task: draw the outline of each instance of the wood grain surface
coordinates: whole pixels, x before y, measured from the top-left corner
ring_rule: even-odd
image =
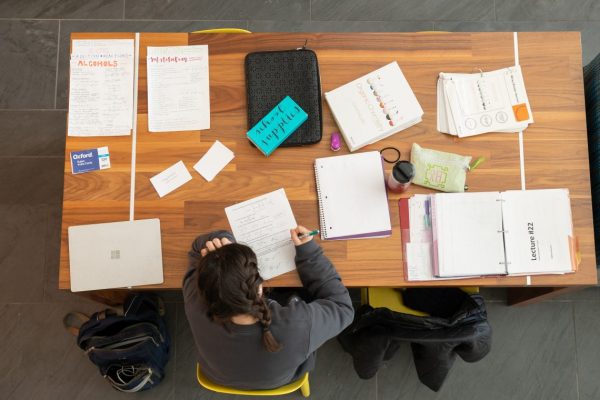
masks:
[[[298,223],[311,228],[318,228],[318,211],[313,168],[314,158],[334,155],[329,149],[329,136],[337,128],[324,99],[324,138],[320,144],[298,148],[280,148],[267,159],[246,140],[246,96],[243,61],[248,52],[291,49],[303,46],[305,39],[318,56],[323,92],[331,90],[390,62],[397,61],[425,111],[423,122],[359,151],[378,150],[387,146],[397,146],[406,160],[413,141],[422,146],[487,159],[479,168],[468,174],[469,191],[487,191],[520,189],[519,149],[518,135],[513,133],[493,133],[462,139],[439,133],[436,129],[436,80],[440,72],[465,72],[486,71],[514,65],[513,33],[296,33],[232,34],[142,33],[140,47],[138,127],[135,193],[135,219],[160,218],[161,224],[165,282],[157,288],[179,288],[187,266],[187,252],[193,239],[198,235],[216,229],[230,229],[223,207],[284,187]],[[578,273],[563,275],[532,276],[532,286],[594,285],[597,279],[594,246],[582,72],[580,36],[577,32],[519,33],[520,61],[535,121],[524,133],[526,184],[528,189],[565,187],[570,189],[575,233],[579,239],[582,261]],[[62,242],[59,286],[66,289],[70,288],[67,231],[68,226],[128,219],[131,138],[68,138],[66,149]],[[189,44],[209,44],[211,130],[149,134],[147,123],[146,46],[184,45]],[[415,283],[404,281],[397,203],[400,195],[389,193],[389,203],[394,233],[390,238],[320,242],[348,286],[525,286],[526,277],[506,277]],[[71,175],[68,154],[72,150],[109,145],[112,169],[77,175]],[[206,182],[192,167],[217,138],[235,152],[235,159],[211,182]],[[192,181],[160,200],[148,179],[175,163],[182,159],[193,177]],[[267,283],[273,286],[296,286],[301,284],[295,271],[273,279]],[[132,34],[78,34],[71,39],[94,37],[132,38]],[[412,185],[405,197],[431,190]],[[345,146],[336,155],[349,153]]]

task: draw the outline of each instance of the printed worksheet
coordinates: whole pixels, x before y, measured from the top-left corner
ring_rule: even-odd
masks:
[[[210,125],[209,69],[208,62],[208,45],[202,45],[186,46],[147,47],[148,112],[149,132],[183,131],[209,129]]]
[[[133,126],[134,57],[134,39],[113,39],[109,40],[73,40],[70,67],[68,130],[68,136],[110,136],[129,135]]]
[[[296,222],[284,189],[280,189],[226,208],[224,208],[234,236],[239,243],[246,244],[256,253],[259,271],[263,279],[267,280],[295,269],[295,248],[290,235],[290,229],[297,227]]]

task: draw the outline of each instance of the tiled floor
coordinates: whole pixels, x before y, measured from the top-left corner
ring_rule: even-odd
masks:
[[[195,383],[193,344],[178,294],[169,295],[168,319],[175,342],[166,380],[158,387],[146,393],[122,396],[108,386],[61,326],[62,315],[71,310],[94,311],[101,306],[56,289],[59,234],[68,63],[67,52],[70,31],[187,31],[222,26],[247,28],[254,31],[385,31],[458,30],[462,31],[529,30],[581,30],[586,63],[600,51],[600,2],[592,0],[327,0],[0,0],[0,389],[1,399],[100,399],[123,398],[192,399],[224,398],[199,389]],[[440,393],[433,393],[418,382],[408,347],[403,349],[369,382],[357,379],[350,359],[333,340],[320,351],[317,369],[311,376],[312,398],[319,399],[600,399],[600,290],[595,288],[560,299],[524,308],[506,308],[502,291],[486,291],[490,319],[494,329],[493,351],[485,360],[473,365],[458,360]]]

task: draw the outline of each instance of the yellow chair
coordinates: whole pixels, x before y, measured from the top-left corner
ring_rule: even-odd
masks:
[[[395,288],[382,288],[377,287],[373,288],[365,288],[361,289],[361,304],[369,304],[372,308],[385,307],[393,311],[418,316],[430,316],[427,313],[412,309],[404,305],[401,294]],[[461,290],[469,294],[479,293],[479,287],[461,287]]]
[[[300,389],[303,397],[310,397],[309,374],[307,373],[301,378],[289,384],[274,389],[264,390],[240,390],[227,387],[211,382],[202,372],[199,365],[197,363],[197,379],[200,385],[207,389],[218,393],[229,394],[253,396],[275,396],[288,394]]]
[[[209,29],[196,31],[190,32],[193,33],[237,33],[248,34],[253,32],[244,29],[238,28],[217,28],[215,29]]]

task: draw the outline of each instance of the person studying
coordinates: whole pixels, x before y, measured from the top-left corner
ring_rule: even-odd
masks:
[[[311,299],[307,302],[296,297],[284,304],[268,298],[263,292],[263,279],[260,273],[256,255],[250,247],[237,243],[232,234],[225,231],[216,231],[196,238],[189,253],[189,268],[183,280],[183,290],[186,315],[192,331],[198,352],[199,367],[203,374],[215,383],[239,389],[269,389],[288,384],[314,369],[317,349],[328,340],[336,336],[351,323],[354,313],[349,294],[330,260],[325,256],[320,246],[314,241],[310,231],[302,226],[298,226],[288,232],[295,247],[295,263],[303,285]]]

